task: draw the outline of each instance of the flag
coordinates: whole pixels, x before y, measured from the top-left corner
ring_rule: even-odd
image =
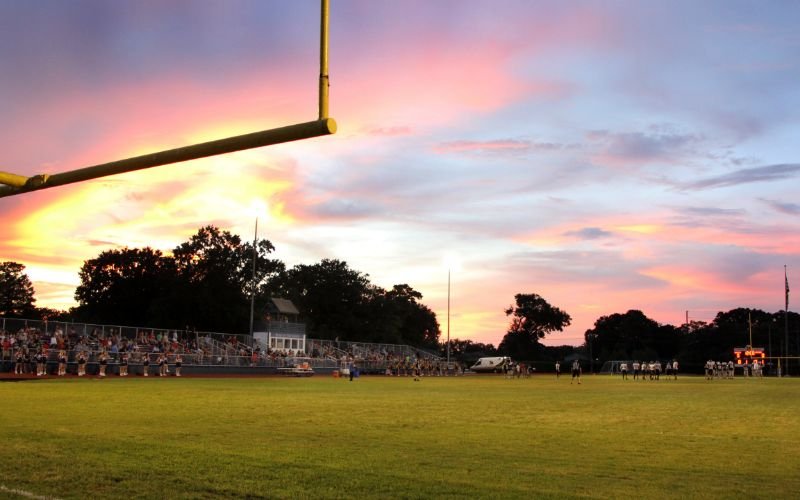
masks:
[[[789,295],[790,290],[788,280],[788,276],[786,273],[786,267],[785,269],[785,311],[787,311],[788,313]]]

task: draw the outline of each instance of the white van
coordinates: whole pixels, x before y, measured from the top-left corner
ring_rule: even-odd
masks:
[[[511,363],[511,357],[483,357],[478,359],[476,363],[470,367],[470,370],[475,372],[492,373],[490,372],[498,373],[502,371],[503,367]]]

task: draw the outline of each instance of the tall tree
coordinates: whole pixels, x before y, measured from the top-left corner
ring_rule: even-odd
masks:
[[[325,259],[314,265],[298,265],[270,280],[269,288],[274,296],[291,299],[305,317],[308,336],[324,339],[363,340],[368,334],[369,303],[376,291],[369,282],[368,276],[349,268],[346,262],[338,260]]]
[[[256,274],[253,279],[253,243],[243,243],[239,237],[211,225],[201,229],[186,242],[174,249],[173,256],[165,256],[159,251],[148,248],[115,250],[104,252],[96,258],[85,262],[80,273],[81,283],[75,291],[79,306],[75,309],[76,317],[88,321],[173,328],[195,327],[199,329],[229,332],[242,332],[248,330],[250,294],[272,274],[284,268],[282,262],[268,259],[268,254],[275,249],[267,239],[258,241],[255,248]]]
[[[153,307],[174,282],[174,262],[159,251],[148,247],[141,249],[125,249],[104,251],[96,258],[85,261],[79,273],[81,282],[74,293],[79,305],[75,310],[76,317],[85,321],[148,326],[170,326],[159,323],[157,318],[152,318]]]
[[[440,331],[437,319],[434,312],[419,302],[423,298],[422,294],[407,284],[393,285],[393,289],[385,293],[383,297],[390,305],[388,313],[383,318],[393,318],[397,325],[397,337],[401,343],[405,343],[421,347],[437,348]]]
[[[15,262],[8,261],[0,263],[0,315],[16,317],[30,317],[35,309],[35,301],[33,284],[24,272],[25,266]]]
[[[596,320],[594,327],[586,332],[585,336],[587,347],[591,347],[594,357],[599,359],[601,363],[610,360],[622,360],[637,359],[644,360],[667,359],[675,357],[679,351],[683,337],[680,330],[671,325],[662,325],[646,316],[641,310],[630,310],[623,314],[616,313],[607,316],[603,316]]]
[[[253,280],[253,246],[249,243],[243,243],[240,237],[212,226],[202,228],[186,242],[174,249],[173,254],[176,263],[181,295],[172,299],[182,323],[199,328],[220,331],[248,331],[250,295],[270,276],[283,269],[283,264],[267,257],[275,248],[268,240],[260,240],[256,246],[256,276]]]
[[[537,294],[515,294],[516,306],[511,306],[505,310],[506,315],[512,317],[508,331],[502,340],[498,349],[505,354],[523,359],[533,359],[543,349],[539,341],[547,335],[555,331],[563,331],[563,328],[571,324],[571,318],[569,314],[557,307],[551,305],[542,297]]]

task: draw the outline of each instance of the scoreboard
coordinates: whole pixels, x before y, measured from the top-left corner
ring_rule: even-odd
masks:
[[[755,360],[759,360],[759,364],[763,364],[766,358],[766,355],[763,348],[747,346],[743,348],[734,348],[734,354],[737,365],[748,364]]]

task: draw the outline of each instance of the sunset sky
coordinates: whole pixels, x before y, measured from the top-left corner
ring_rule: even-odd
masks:
[[[81,264],[107,249],[149,246],[168,251],[209,223],[251,239],[257,213],[260,237],[270,239],[287,266],[340,258],[384,288],[405,282],[423,294],[423,302],[437,312],[444,335],[447,325],[447,276],[452,270],[450,337],[498,344],[509,325],[503,311],[518,293],[537,293],[573,316],[571,327],[546,339],[548,344],[579,344],[599,316],[635,309],[662,323],[712,319],[717,311],[743,306],[778,311],[784,304],[784,264],[791,284],[800,288],[800,3],[739,1],[332,0],[330,32],[330,114],[340,126],[336,135],[253,150],[0,199],[0,259],[23,263],[35,286],[38,306],[70,308]],[[317,116],[319,5],[318,0],[76,1],[0,1],[0,170],[20,174],[54,173],[218,138],[312,120]]]

